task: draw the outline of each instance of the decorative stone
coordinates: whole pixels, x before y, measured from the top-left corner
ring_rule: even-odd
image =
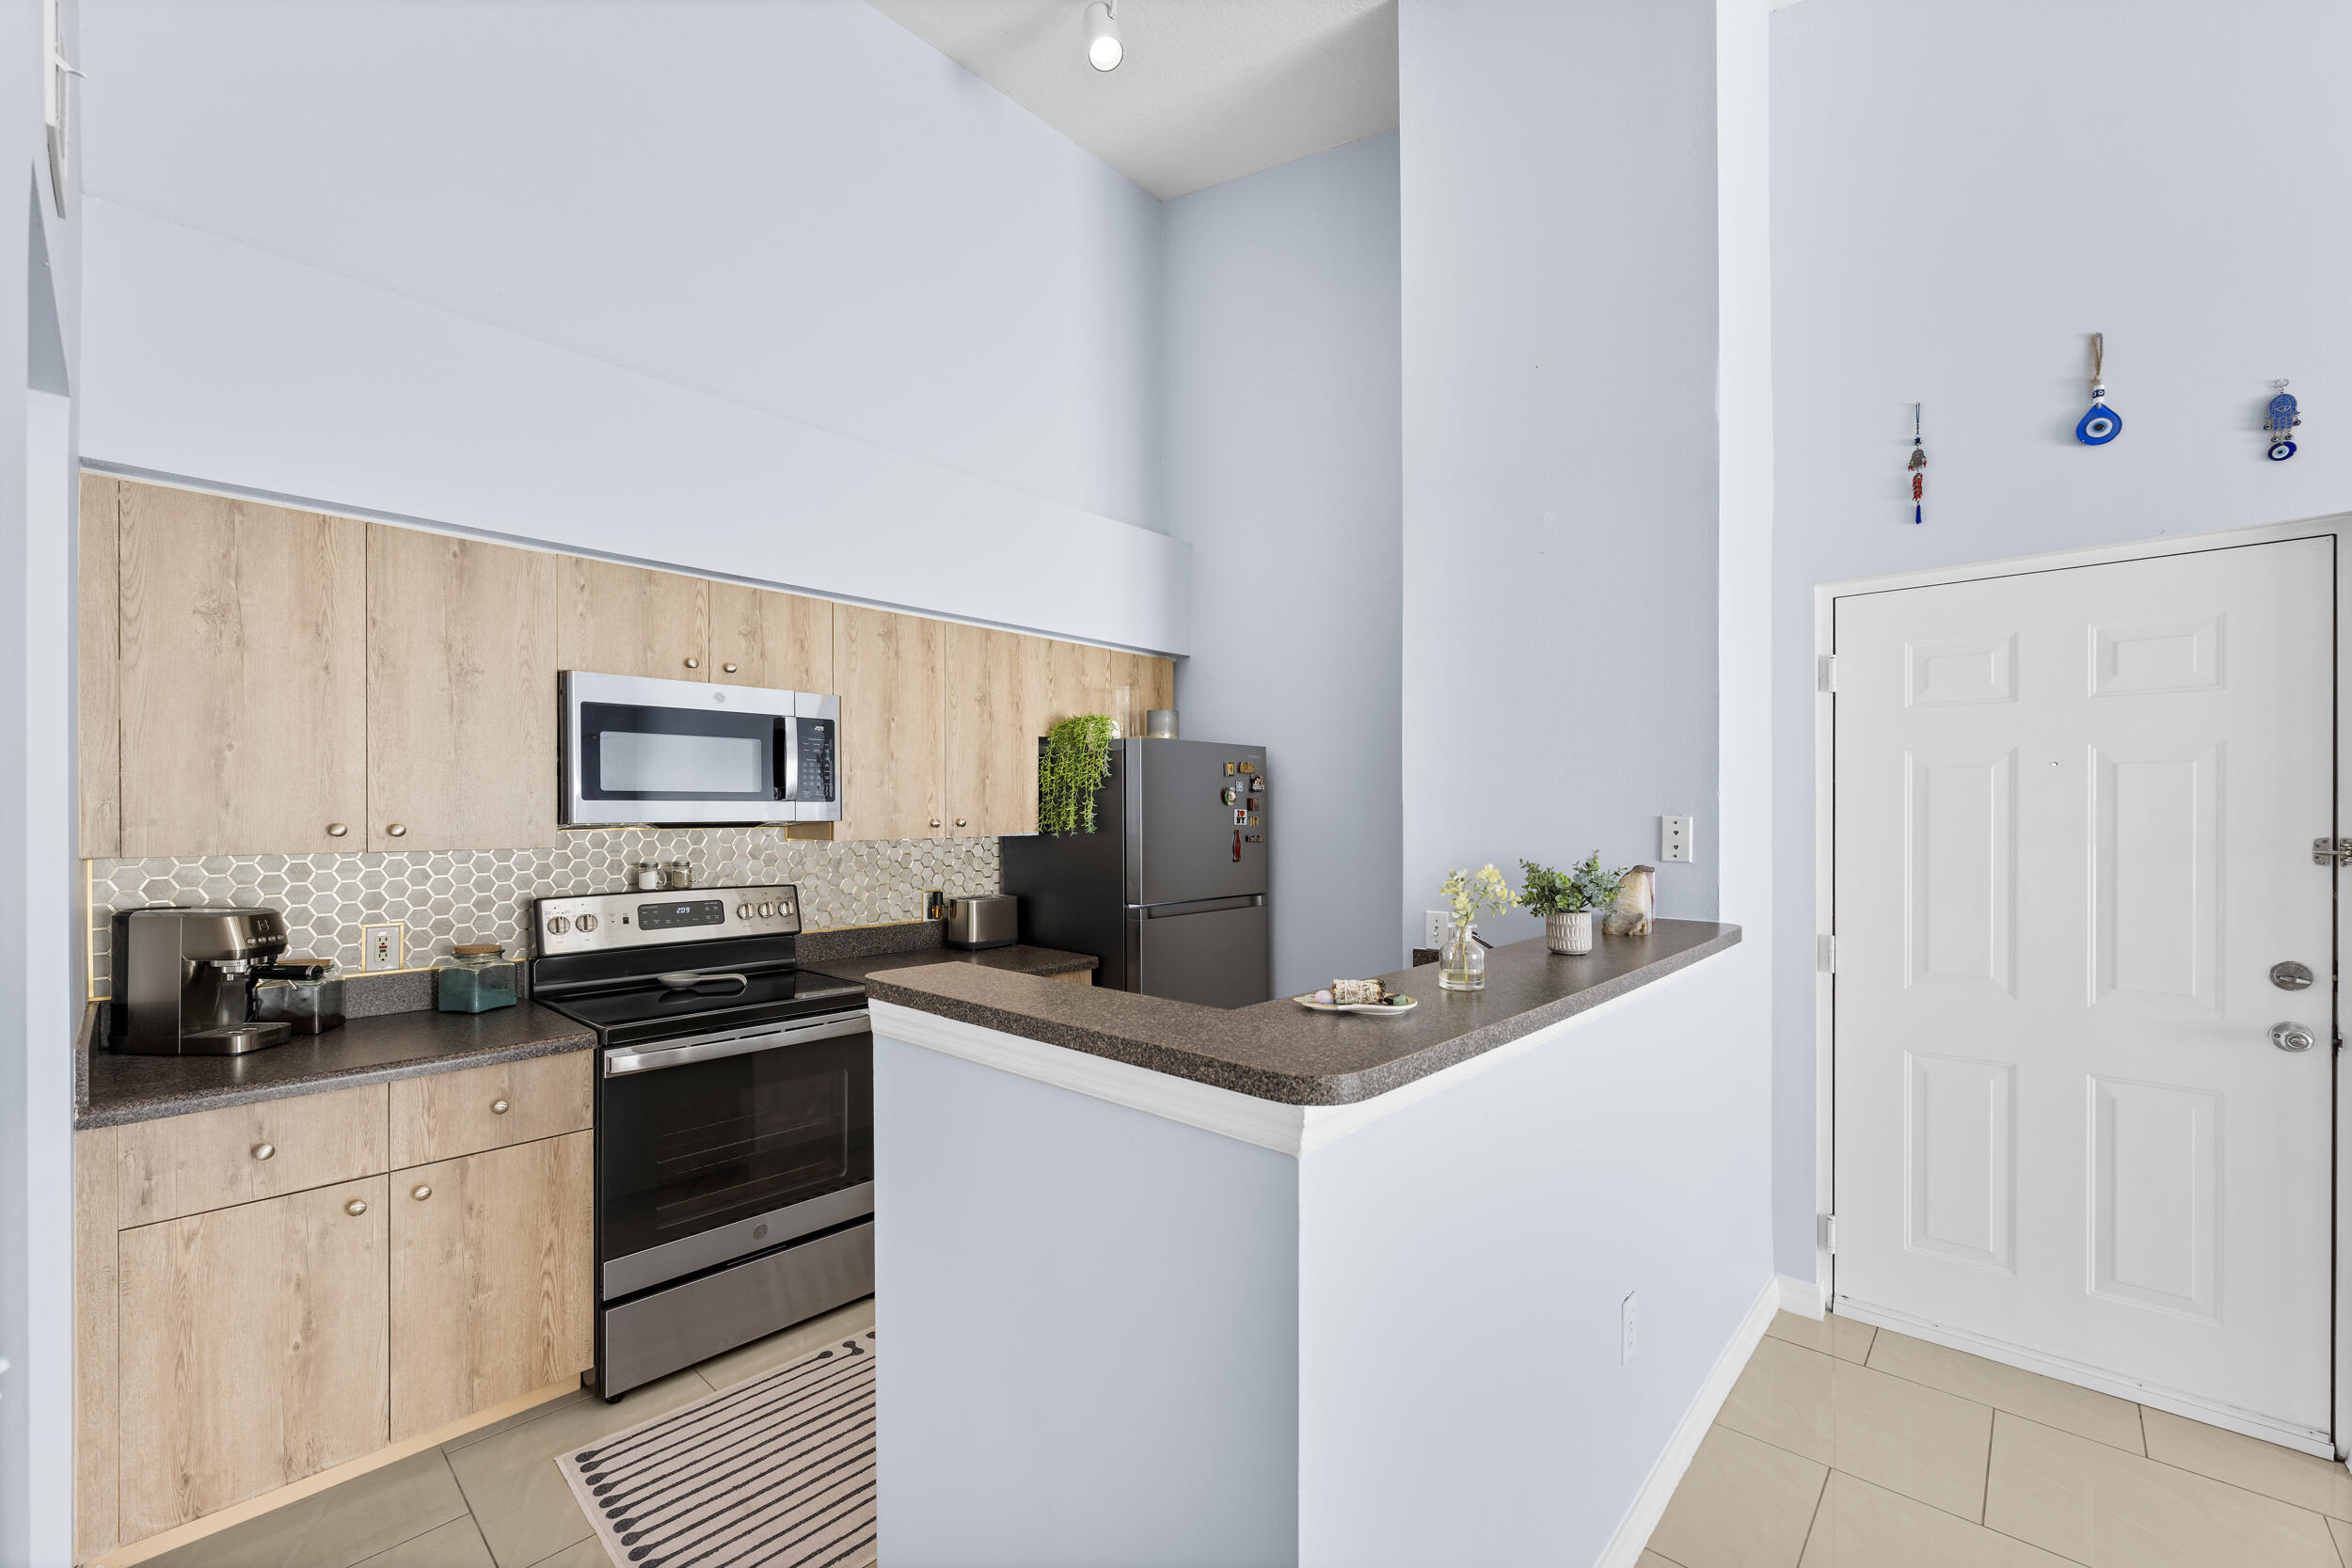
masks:
[[[1655,868],[1647,865],[1636,865],[1629,870],[1621,879],[1615,892],[1611,911],[1604,923],[1605,933],[1614,936],[1647,936],[1652,934],[1655,918]]]

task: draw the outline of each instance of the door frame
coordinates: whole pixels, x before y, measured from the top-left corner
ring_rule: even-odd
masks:
[[[2352,513],[2338,513],[2304,519],[2151,538],[1815,583],[1813,590],[1814,976],[1816,1214],[1815,1281],[1825,1307],[1835,1304],[1833,1262],[1819,1219],[1834,1212],[1834,977],[1825,962],[1827,939],[1835,931],[1835,705],[1822,675],[1824,658],[1834,651],[1836,603],[1840,597],[2314,537],[2336,539],[2336,709],[2333,721],[2338,822],[2344,824],[2352,745],[2344,719],[2352,695],[2352,667],[2342,622],[2352,602]],[[2333,1457],[2344,1460],[2352,1433],[2352,1378],[2344,1375],[2346,1347],[2352,1345],[2352,1177],[2342,1155],[2350,1078],[2339,1049],[2335,1063],[2334,1237],[2332,1323],[2330,1360]],[[1906,1323],[1899,1329],[1979,1354],[1987,1347]],[[2159,1395],[2112,1391],[2161,1408],[2167,1406]],[[2337,1035],[2345,1032],[2340,995],[2329,1019]],[[2281,1442],[2279,1432],[2245,1426],[2238,1429],[2269,1441]],[[2177,1413],[2217,1425],[2213,1412],[2184,1408]],[[2343,931],[2339,920],[2338,964],[2342,968]]]

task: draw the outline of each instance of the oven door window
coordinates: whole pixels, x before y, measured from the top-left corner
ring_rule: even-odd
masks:
[[[594,702],[580,704],[580,788],[582,799],[599,800],[719,800],[771,801],[785,799],[785,769],[779,766],[779,747],[786,726],[776,716]]]
[[[602,1175],[603,1257],[618,1259],[873,1180],[871,1035],[858,1034],[603,1080],[596,1155]]]

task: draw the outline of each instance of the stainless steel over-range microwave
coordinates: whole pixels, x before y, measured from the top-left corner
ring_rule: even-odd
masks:
[[[757,823],[838,820],[842,815],[838,696],[756,688],[568,671],[561,675],[561,795],[564,825]]]

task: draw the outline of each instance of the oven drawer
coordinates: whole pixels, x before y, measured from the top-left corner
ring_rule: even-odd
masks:
[[[390,1164],[395,1170],[585,1130],[593,1127],[596,1050],[581,1051],[397,1081],[389,1084]]]
[[[873,1292],[874,1227],[871,1221],[758,1257],[598,1313],[598,1386],[607,1399]]]

